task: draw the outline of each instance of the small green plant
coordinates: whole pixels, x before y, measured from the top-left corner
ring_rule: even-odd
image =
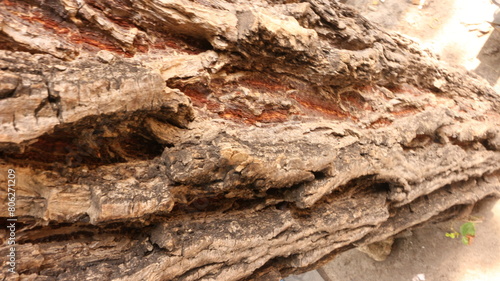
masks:
[[[470,245],[472,242],[475,236],[475,227],[474,223],[470,222],[469,222],[462,224],[460,228],[461,239],[463,244],[466,245]]]
[[[460,237],[461,237],[461,240],[464,245],[470,245],[472,242],[475,236],[475,226],[473,222],[466,222],[460,226],[460,232],[458,232],[452,228],[453,232],[449,232],[445,234],[445,236],[454,239]]]
[[[460,236],[460,233],[459,233],[455,231],[454,232],[446,233],[445,232],[445,236],[450,238],[454,239]]]

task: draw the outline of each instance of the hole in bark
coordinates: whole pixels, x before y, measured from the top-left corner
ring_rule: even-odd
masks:
[[[375,179],[375,175],[364,175],[366,176],[361,176],[357,178],[352,179],[347,183],[346,184],[341,186],[335,190],[332,194],[355,193],[372,186],[378,182]]]
[[[406,150],[418,148],[422,148],[432,143],[440,143],[440,140],[436,137],[438,136],[432,136],[424,134],[419,134],[413,139],[407,143],[402,145],[403,149]]]
[[[315,180],[325,179],[327,176],[326,172],[324,171],[314,171],[312,172],[315,178]]]
[[[381,182],[379,183],[375,183],[372,187],[375,192],[389,192],[390,190],[390,183],[385,182]]]
[[[203,38],[196,38],[185,35],[175,34],[170,32],[166,32],[164,28],[160,30],[154,30],[155,26],[150,27],[145,25],[141,27],[147,29],[150,35],[155,38],[150,46],[154,49],[158,49],[162,50],[167,49],[173,49],[188,53],[189,54],[198,54],[208,50],[212,50],[213,48],[209,41]]]
[[[282,197],[284,189],[278,188],[270,188],[266,190],[266,194],[270,196],[277,197]]]
[[[281,210],[287,210],[285,209],[289,208],[289,202],[281,202],[275,205],[275,207],[276,209]]]
[[[480,142],[486,149],[487,150],[492,151],[496,151],[496,150],[494,146],[490,144],[489,140],[485,139],[483,140],[480,141]]]
[[[136,115],[124,119],[117,116],[108,116],[88,117],[76,123],[56,127],[52,133],[43,135],[34,142],[26,146],[23,152],[4,151],[0,152],[0,156],[9,161],[24,165],[57,167],[61,165],[72,167],[78,167],[84,165],[92,167],[114,163],[126,162],[134,160],[144,160],[151,159],[162,154],[165,145],[158,143],[148,130],[143,126],[145,115]]]
[[[255,270],[253,274],[243,280],[247,281],[254,280],[268,280],[268,275],[273,272],[277,271],[277,268],[284,268],[289,267],[284,265],[290,264],[287,261],[297,256],[296,254],[295,254],[288,257],[275,257],[267,261],[266,263],[256,270]],[[278,272],[280,271],[276,272],[280,275],[282,275]]]
[[[176,203],[173,209],[169,215],[173,214],[190,213],[206,212],[215,211],[220,211],[226,209],[233,208],[236,204],[234,198],[225,198],[223,194],[217,194],[219,195],[205,196],[192,196],[192,198],[187,198],[188,203]]]
[[[389,193],[391,189],[391,182],[378,179],[376,179],[376,175],[366,175],[351,180],[347,183],[337,188],[330,194],[325,196],[315,204],[320,204],[325,201],[329,203],[348,198],[349,200],[354,197],[361,196],[368,194],[381,193]]]
[[[496,150],[490,143],[487,139],[485,139],[474,141],[460,141],[456,139],[450,139],[451,143],[460,147],[465,150],[481,150],[485,149],[491,151],[496,151]]]
[[[197,51],[201,52],[202,51],[213,50],[213,47],[209,41],[203,38],[196,38],[188,36],[182,35],[180,35],[179,38],[189,45],[194,49]]]
[[[81,230],[83,231],[78,231],[66,234],[58,234],[44,237],[31,240],[26,240],[22,242],[25,243],[33,243],[35,244],[51,242],[56,242],[72,240],[89,239],[94,235],[94,233],[89,231],[85,231]]]

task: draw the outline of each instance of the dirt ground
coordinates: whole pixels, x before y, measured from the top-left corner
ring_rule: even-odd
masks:
[[[411,236],[396,239],[390,256],[384,262],[377,262],[357,250],[352,250],[342,254],[333,261],[319,270],[300,276],[285,278],[285,280],[368,281],[415,281],[428,280],[451,281],[500,281],[500,201],[493,199],[487,199],[474,210],[473,217],[476,222],[476,237],[470,246],[463,245],[459,239],[452,239],[445,236],[445,232],[450,232],[452,227],[457,231],[463,221],[455,221],[437,224],[428,224],[411,232]],[[399,32],[415,39],[440,56],[441,60],[457,67],[464,67],[482,77],[500,93],[500,28],[495,29],[487,21],[492,21],[494,13],[498,7],[488,0],[428,0],[421,10],[409,0],[343,0],[346,4],[356,7],[365,17],[388,30]]]
[[[383,262],[375,261],[356,249],[344,253],[322,268],[324,281],[419,281],[423,280],[432,281],[436,280],[443,281],[500,281],[500,201],[493,199],[489,199],[479,205],[472,217],[476,220],[476,237],[470,246],[463,245],[459,238],[452,239],[445,236],[446,232],[451,232],[451,226],[457,231],[464,221],[454,221],[436,224],[430,224],[414,230],[409,237],[396,239],[390,256]]]

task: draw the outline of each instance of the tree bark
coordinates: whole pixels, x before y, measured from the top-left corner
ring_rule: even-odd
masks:
[[[317,268],[348,249],[381,241],[427,221],[449,219],[485,197],[500,195],[500,97],[483,80],[464,70],[445,65],[409,38],[382,30],[345,5],[327,0],[287,1],[89,0],[11,1],[0,1],[0,145],[2,186],[6,186],[10,169],[15,170],[16,264],[16,273],[10,273],[6,263],[0,276],[13,280],[264,280]],[[2,227],[0,251],[5,258],[10,250],[9,229]],[[0,190],[1,201],[7,206],[9,195],[6,187]],[[6,207],[1,209],[2,222],[11,217]]]

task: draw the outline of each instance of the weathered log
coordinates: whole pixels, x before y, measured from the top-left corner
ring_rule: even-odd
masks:
[[[0,4],[0,125],[1,183],[7,183],[10,168],[15,171],[16,273],[10,273],[7,262],[0,275],[9,280],[247,280],[273,278],[316,268],[346,249],[381,241],[427,221],[450,218],[485,197],[500,195],[500,96],[474,74],[445,65],[409,38],[382,30],[345,5],[327,0],[289,1],[225,1],[183,0],[95,1],[87,0],[15,1],[3,0]],[[9,229],[1,229],[1,255],[7,257]],[[0,197],[5,207],[10,197],[7,188],[1,188]],[[1,209],[2,222],[11,217],[7,208]]]

